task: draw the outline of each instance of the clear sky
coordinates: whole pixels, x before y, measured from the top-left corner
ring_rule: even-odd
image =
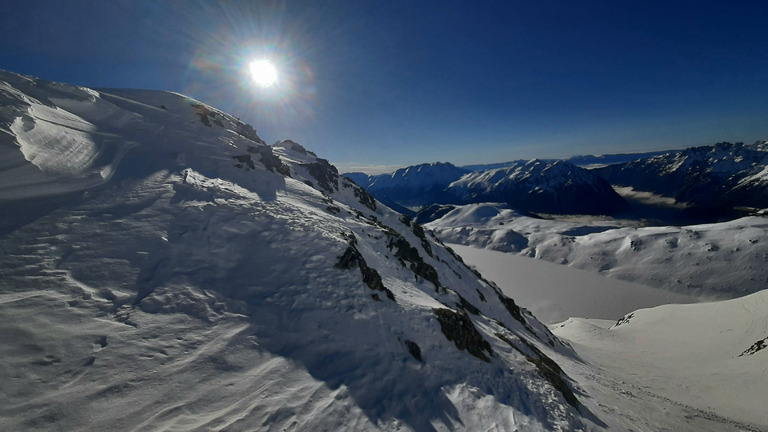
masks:
[[[461,1],[377,0],[318,1],[153,1],[0,0],[0,69],[91,87],[123,87],[162,89],[184,93],[229,112],[252,124],[268,143],[287,138],[301,143],[346,171],[376,172],[423,162],[448,161],[458,165],[532,158],[656,150],[731,141],[768,140],[768,1],[538,0]],[[247,73],[249,61],[268,57],[278,69],[279,83],[265,90],[254,85]]]

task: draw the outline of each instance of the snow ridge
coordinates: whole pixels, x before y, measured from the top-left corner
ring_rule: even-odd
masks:
[[[0,213],[15,215],[0,237],[0,380],[4,383],[0,419],[13,430],[420,430],[589,430],[604,424],[581,402],[587,398],[553,359],[575,359],[574,352],[524,309],[465,265],[453,252],[411,220],[383,206],[327,162],[291,140],[267,146],[253,128],[230,115],[179,94],[145,90],[84,89],[1,72],[1,85],[4,165],[0,166]]]

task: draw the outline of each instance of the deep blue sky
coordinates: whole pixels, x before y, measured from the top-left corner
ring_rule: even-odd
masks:
[[[218,107],[251,123],[268,143],[287,138],[300,142],[346,171],[365,166],[399,166],[432,161],[449,161],[459,165],[538,157],[565,157],[577,154],[641,151],[709,144],[724,140],[751,142],[768,136],[768,1],[546,1],[260,1],[78,1],[0,0],[0,69],[91,87],[153,88],[181,92]],[[251,86],[245,72],[249,59],[269,56],[280,69],[281,85],[268,91]]]

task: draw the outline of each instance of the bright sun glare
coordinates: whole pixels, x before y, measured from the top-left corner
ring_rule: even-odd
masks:
[[[249,66],[251,77],[255,83],[264,88],[269,87],[275,83],[278,77],[277,72],[273,64],[266,60],[255,60],[250,63]]]

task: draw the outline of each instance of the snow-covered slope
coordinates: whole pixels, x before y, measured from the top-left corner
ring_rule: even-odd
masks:
[[[766,409],[766,382],[768,373],[768,316],[768,289],[742,298],[720,302],[684,305],[669,305],[635,311],[624,317],[615,324],[579,319],[568,320],[555,328],[555,334],[570,340],[574,347],[588,362],[601,368],[604,376],[596,379],[595,383],[605,379],[619,379],[622,383],[622,391],[636,400],[646,399],[651,395],[666,407],[661,413],[676,406],[691,406],[703,411],[712,417],[738,418],[756,427],[741,426],[739,430],[766,430],[768,426],[768,413]],[[574,375],[581,374],[576,369],[568,371]],[[723,429],[727,429],[727,421],[723,421]]]
[[[637,190],[651,192],[675,198],[678,202],[685,203],[708,212],[726,213],[735,206],[744,206],[762,208],[768,207],[768,196],[764,172],[768,163],[768,155],[761,143],[746,145],[739,143],[733,144],[725,142],[710,146],[705,146],[670,152],[657,156],[597,169],[593,171],[615,185],[630,186]]]
[[[360,187],[338,175],[335,168],[294,142],[284,141],[268,147],[249,125],[200,102],[169,92],[78,88],[2,72],[0,76],[2,152],[0,171],[0,209],[4,222],[0,243],[0,422],[7,430],[355,430],[593,430],[606,425],[593,413],[597,407],[550,357],[572,362],[575,355],[535,318],[465,266],[453,253],[404,217],[380,205]]]
[[[456,207],[440,218],[424,225],[446,242],[515,253],[602,274],[619,279],[673,292],[703,298],[733,298],[766,289],[768,280],[768,217],[747,217],[724,223],[675,227],[620,227],[615,220],[593,220],[588,223],[577,221],[567,222],[534,218],[518,214],[502,204],[485,203]]]
[[[563,161],[530,160],[509,167],[471,173],[450,184],[446,191],[455,197],[459,203],[497,202],[505,202],[516,209],[535,212],[577,214],[611,214],[622,208],[625,202],[611,187],[606,181],[588,171]]]

